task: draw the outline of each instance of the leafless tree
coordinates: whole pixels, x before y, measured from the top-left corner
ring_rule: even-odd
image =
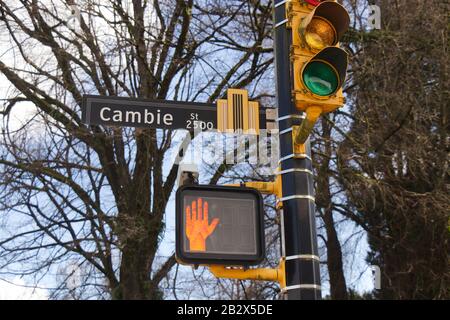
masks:
[[[177,165],[164,169],[163,164],[173,144],[173,134],[168,131],[87,126],[81,122],[81,102],[84,94],[197,101],[215,101],[229,87],[254,89],[256,84],[263,80],[272,63],[270,37],[271,5],[268,1],[164,0],[144,1],[140,0],[126,1],[21,0],[17,1],[0,1],[1,46],[0,71],[10,85],[2,110],[4,120],[0,150],[0,201],[3,226],[0,241],[0,268],[12,274],[18,272],[35,276],[37,280],[54,271],[56,265],[72,261],[83,269],[84,296],[120,299],[157,299],[163,297],[159,285],[176,262],[173,254],[161,263],[156,263],[156,254],[164,227],[164,216],[168,200],[175,185]],[[17,128],[10,121],[12,116],[31,111],[33,116]],[[68,294],[63,281],[53,292],[55,297]]]
[[[448,214],[449,210],[448,179],[448,103],[449,99],[448,56],[448,1],[393,1],[375,1],[381,7],[382,29],[371,33],[353,33],[353,42],[358,54],[352,65],[352,87],[348,92],[352,123],[348,132],[342,132],[345,138],[337,150],[338,162],[336,177],[345,190],[347,200],[338,205],[340,212],[350,218],[367,231],[370,248],[368,262],[381,268],[381,289],[376,295],[385,299],[448,299],[450,287]]]

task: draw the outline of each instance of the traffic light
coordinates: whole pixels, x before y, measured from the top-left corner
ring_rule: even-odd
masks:
[[[263,221],[263,204],[261,195],[257,190],[243,187],[188,185],[180,187],[176,194],[176,254],[178,262],[194,265],[220,265],[245,266],[258,264],[264,259],[265,251]]]
[[[294,98],[295,105],[297,109],[306,113],[306,118],[299,127],[293,130],[296,145],[305,143],[316,121],[321,114],[331,112],[344,104],[342,89],[345,80],[348,61],[348,54],[338,46],[339,41],[348,28],[350,21],[349,15],[345,8],[335,1],[295,0],[290,3],[287,12],[289,24],[292,29],[292,43],[291,58],[293,66]]]

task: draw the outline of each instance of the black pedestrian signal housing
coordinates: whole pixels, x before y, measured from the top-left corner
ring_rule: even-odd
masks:
[[[176,194],[176,253],[177,259],[180,263],[192,265],[219,265],[242,266],[255,265],[261,263],[265,256],[263,201],[260,193],[254,189],[242,187],[215,186],[203,185],[187,185],[179,188]]]

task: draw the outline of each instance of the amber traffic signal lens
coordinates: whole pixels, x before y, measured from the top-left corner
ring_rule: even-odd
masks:
[[[306,29],[305,37],[308,44],[311,49],[317,50],[321,50],[326,47],[335,45],[337,41],[337,37],[335,29],[330,22],[325,19],[321,17],[314,17],[308,25]]]

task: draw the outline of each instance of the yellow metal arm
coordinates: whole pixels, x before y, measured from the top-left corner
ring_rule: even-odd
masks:
[[[316,122],[319,117],[322,113],[322,108],[320,107],[308,107],[306,110],[306,117],[302,122],[300,126],[295,135],[295,137],[294,144],[298,145],[302,145],[305,143],[313,129]]]
[[[278,268],[274,269],[266,268],[246,269],[228,269],[224,266],[220,265],[212,265],[208,266],[210,271],[215,277],[220,278],[236,279],[245,280],[252,280],[271,281],[278,282],[283,289],[286,285],[285,278],[285,266],[284,259],[281,259]]]
[[[252,188],[256,189],[262,193],[267,194],[273,194],[280,198],[282,197],[282,190],[281,177],[279,176],[278,175],[274,182],[247,182],[243,184],[245,187]],[[241,184],[227,184],[227,186],[241,186]]]

